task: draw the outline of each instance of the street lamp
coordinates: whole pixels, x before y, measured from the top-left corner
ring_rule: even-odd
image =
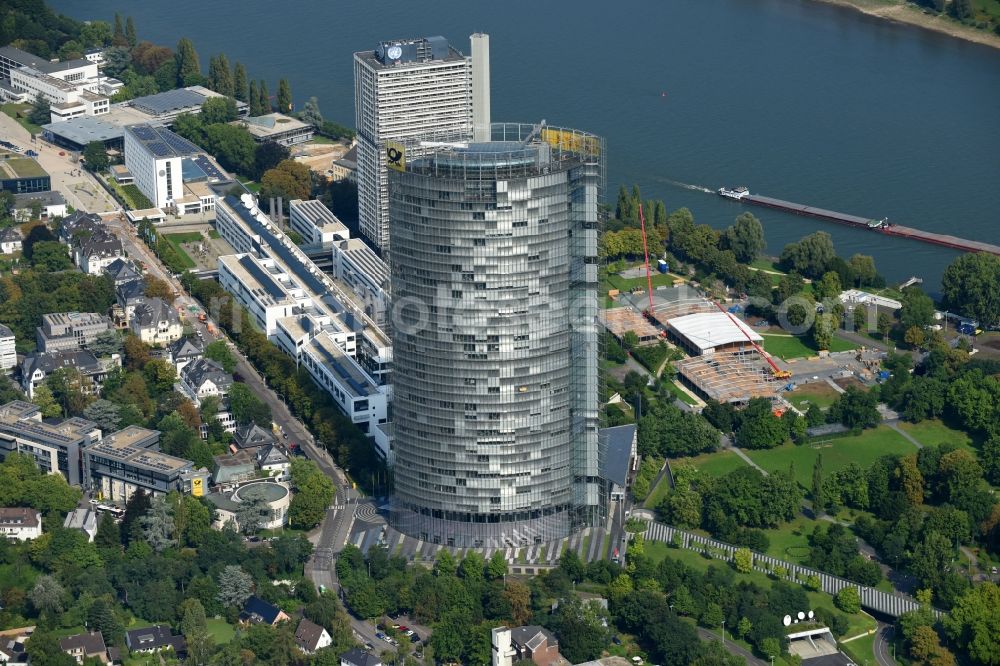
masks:
[[[723,620],[722,625],[722,640],[724,644],[725,642],[725,620]]]

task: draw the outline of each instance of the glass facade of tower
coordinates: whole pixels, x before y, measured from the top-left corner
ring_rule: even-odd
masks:
[[[529,125],[494,124],[490,143],[410,142],[403,152],[421,155],[390,174],[391,279],[393,287],[392,333],[395,358],[393,435],[395,490],[389,520],[401,532],[430,542],[463,547],[523,545],[563,538],[574,529],[601,521],[606,510],[599,470],[598,415],[597,255],[598,201],[603,188],[603,142],[597,137],[577,131]]]

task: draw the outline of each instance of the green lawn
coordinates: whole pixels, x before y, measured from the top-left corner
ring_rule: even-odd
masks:
[[[764,334],[763,347],[769,354],[784,359],[808,357],[817,355],[818,351],[810,336],[798,336],[770,335]],[[834,335],[829,352],[836,352],[847,351],[855,348],[856,344],[847,340]]]
[[[241,181],[242,184],[251,192],[257,194],[260,190],[260,186],[258,182],[252,181]]]
[[[214,229],[210,229],[208,233],[210,238],[213,239],[219,239],[222,237],[221,236],[218,231]]]
[[[650,492],[643,503],[642,507],[649,509],[655,509],[658,504],[670,493],[670,487],[668,479],[665,474],[659,482]]]
[[[164,234],[163,237],[175,250],[181,258],[185,268],[195,268],[196,264],[181,246],[181,243],[190,242],[197,242],[202,240],[202,235],[198,232],[181,233]]]
[[[663,385],[677,398],[689,405],[694,405],[698,403],[694,398],[685,391],[678,387],[676,383],[672,381],[662,381]]]
[[[900,422],[899,427],[925,446],[937,446],[946,442],[958,444],[962,448],[974,450],[973,442],[969,435],[963,431],[951,428],[938,419],[928,420],[917,423]]]
[[[841,649],[858,664],[875,663],[874,654],[874,644],[877,634],[872,633],[868,635],[846,643],[841,643]]]
[[[606,282],[611,288],[618,289],[624,293],[636,288],[645,289],[649,285],[645,276],[637,278],[624,278],[617,274],[607,275]],[[671,287],[679,276],[667,273],[667,275],[654,270],[651,278],[654,289],[659,286],[664,286]]]
[[[674,467],[685,463],[693,466],[703,477],[718,478],[747,465],[739,456],[731,451],[718,451],[712,453],[708,453],[693,457],[672,459],[671,463]]]
[[[41,130],[40,126],[33,124],[25,118],[20,117],[18,113],[28,113],[33,106],[30,104],[16,104],[11,103],[0,106],[0,111],[13,118],[27,130],[34,135],[40,134]]]
[[[770,546],[767,551],[768,554],[786,561],[808,566],[809,550],[808,538],[820,522],[800,515],[798,518],[777,528],[764,530],[770,542]]]
[[[758,258],[750,264],[751,267],[766,271],[786,274],[777,265],[773,260],[766,258]]]
[[[794,390],[785,394],[785,398],[796,407],[805,411],[813,404],[817,405],[821,408],[825,409],[834,403],[840,394],[831,386],[825,382],[818,382],[800,385]]]
[[[217,645],[222,645],[227,643],[235,636],[235,630],[233,626],[229,624],[223,619],[210,618],[206,622],[207,633],[212,637]]]
[[[11,170],[16,177],[25,178],[38,178],[47,175],[43,168],[34,159],[30,158],[17,156],[18,157],[11,157],[3,161],[6,170]]]
[[[804,488],[811,487],[812,470],[816,457],[822,452],[824,473],[828,475],[854,462],[867,469],[878,457],[887,454],[907,454],[915,452],[915,447],[900,434],[886,425],[866,431],[859,435],[814,441],[801,445],[786,444],[769,450],[746,450],[747,454],[761,467],[771,472],[786,472],[794,462],[796,480]]]

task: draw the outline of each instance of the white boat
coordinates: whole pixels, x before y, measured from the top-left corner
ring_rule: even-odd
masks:
[[[730,189],[724,187],[717,190],[717,194],[723,197],[735,200],[740,200],[750,194],[749,189],[745,186],[742,186]]]

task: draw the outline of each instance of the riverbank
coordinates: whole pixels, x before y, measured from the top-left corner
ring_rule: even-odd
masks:
[[[946,34],[953,37],[1000,49],[1000,36],[986,30],[981,30],[961,24],[946,16],[926,13],[914,5],[898,0],[817,0],[829,4],[852,8],[867,15],[915,26]]]

